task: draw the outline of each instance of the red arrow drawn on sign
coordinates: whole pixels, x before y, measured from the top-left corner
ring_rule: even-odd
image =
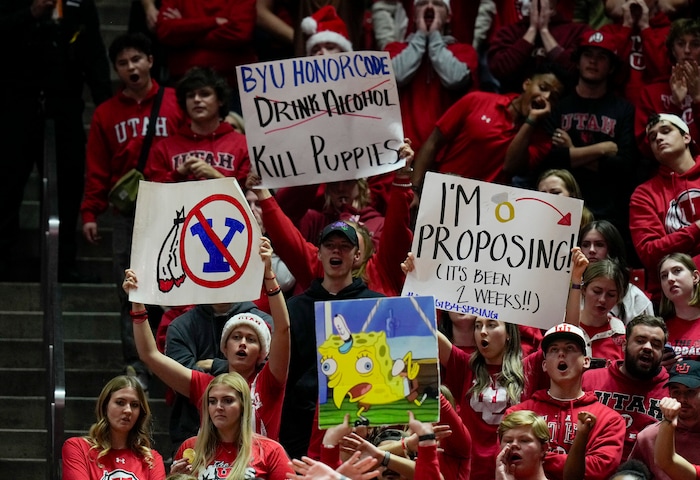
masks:
[[[565,214],[558,209],[550,203],[540,199],[532,197],[522,197],[524,198],[519,198],[514,201],[529,200],[537,201],[549,206],[557,212],[562,218],[556,224],[567,226],[571,226],[571,213],[567,213]]]

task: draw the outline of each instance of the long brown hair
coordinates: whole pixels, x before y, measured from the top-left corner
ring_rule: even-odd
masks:
[[[135,390],[140,404],[139,416],[134,425],[128,434],[127,441],[128,448],[138,455],[142,456],[150,468],[154,468],[153,457],[151,450],[151,411],[144,390],[136,377],[121,375],[112,379],[104,386],[96,403],[95,414],[97,421],[90,427],[88,435],[84,437],[93,449],[99,449],[97,460],[99,465],[99,459],[109,453],[112,447],[110,426],[107,414],[107,409],[113,393],[124,388],[131,388]]]

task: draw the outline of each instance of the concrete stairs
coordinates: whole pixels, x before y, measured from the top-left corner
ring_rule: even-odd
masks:
[[[17,282],[0,284],[0,397],[0,477],[16,480],[34,480],[50,478],[50,471],[46,419],[46,396],[47,375],[43,362],[43,313],[41,309],[40,259],[40,178],[34,173],[26,190],[22,213],[22,235],[17,257],[23,259],[16,272]],[[61,311],[65,340],[65,375],[66,381],[65,438],[85,434],[94,420],[94,410],[97,396],[105,382],[123,371],[118,315],[119,307],[111,272],[111,214],[107,213],[100,220],[102,242],[100,246],[81,244],[78,255],[79,271],[98,276],[101,282],[92,284],[63,284],[59,286]],[[171,454],[168,426],[169,410],[164,401],[165,387],[155,378],[150,387],[150,403],[154,418],[154,447],[167,459]],[[122,0],[97,0],[105,46],[117,35],[125,31],[130,3]],[[93,108],[89,104],[84,115],[88,126]]]
[[[42,346],[43,314],[40,310],[40,285],[36,283],[0,283],[0,296],[2,303],[0,314],[0,377],[0,478],[12,478],[16,480],[47,478],[47,432],[45,422],[46,401],[45,396],[46,374],[42,358]],[[105,382],[121,373],[123,368],[118,319],[118,302],[113,284],[61,284],[63,320],[65,332],[66,384],[65,438],[85,434],[93,422],[96,398]],[[155,380],[151,387],[150,404],[153,411],[156,448],[167,458],[171,449],[167,430],[169,410],[164,401],[164,386]]]

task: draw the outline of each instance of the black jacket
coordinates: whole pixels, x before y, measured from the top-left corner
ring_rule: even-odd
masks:
[[[314,305],[317,301],[325,301],[384,297],[380,293],[370,290],[362,279],[354,278],[353,283],[334,295],[325,290],[321,284],[321,279],[316,279],[305,292],[290,299],[288,305],[291,329],[291,342],[290,365],[282,417],[282,425],[280,433],[280,442],[286,449],[291,458],[299,458],[307,452],[318,395],[317,362]]]

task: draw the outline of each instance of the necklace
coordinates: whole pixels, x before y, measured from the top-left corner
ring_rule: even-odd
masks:
[[[226,453],[231,454],[237,450],[236,445],[232,442],[220,442],[220,445]]]
[[[574,398],[559,398],[551,394],[551,392],[548,388],[547,393],[552,399],[554,399],[558,401],[565,402],[575,400],[577,400],[581,398],[585,395],[585,392],[582,392],[578,397]]]

